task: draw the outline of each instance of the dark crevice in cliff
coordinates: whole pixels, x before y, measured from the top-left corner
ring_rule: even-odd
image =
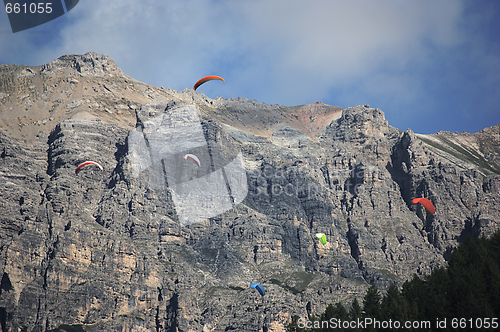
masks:
[[[179,326],[177,318],[179,307],[179,305],[178,294],[173,294],[166,309],[167,313],[167,320],[165,321],[170,322],[170,323],[168,327],[166,327],[165,331],[170,332],[177,332]]]
[[[477,225],[478,219],[477,217],[475,218],[467,218],[467,220],[465,220],[465,224],[459,237],[458,238],[458,242],[461,243],[465,242],[466,238],[470,236],[474,238],[478,236],[477,229]]]
[[[398,184],[401,196],[409,208],[412,206],[412,180],[410,156],[408,150],[410,139],[409,135],[405,133],[398,142],[393,146],[391,156],[391,162],[386,165],[386,170],[390,173],[392,180]]]
[[[61,129],[61,125],[59,123],[51,132],[48,138],[47,143],[48,147],[47,152],[47,166],[46,175],[52,176],[57,168],[59,168],[62,164],[62,159],[57,159],[56,157],[67,152],[65,149],[60,149],[59,151],[55,152],[57,144],[56,140],[64,136]]]
[[[158,300],[159,302],[163,301],[162,289],[159,287],[157,287],[158,293]]]
[[[42,301],[41,297],[38,298],[37,307],[36,306],[37,310],[35,321],[33,325],[36,327],[38,324],[39,326],[40,319],[40,315],[41,311]]]
[[[302,256],[302,248],[300,232],[300,227],[298,227],[296,232],[297,244],[296,249],[298,250],[297,255],[297,256],[300,260]]]
[[[327,183],[329,188],[332,189],[332,186],[330,178],[329,170],[327,166],[323,166],[319,169],[322,171],[323,175],[324,178],[326,183]]]
[[[1,280],[0,287],[0,296],[4,290],[5,291],[9,292],[12,290],[14,290],[14,288],[10,280],[8,273],[4,272]]]
[[[210,122],[205,122],[205,121],[201,123],[201,124],[203,131],[204,137],[207,144],[208,155],[210,159],[210,168],[212,172],[216,171],[216,167],[214,163],[214,157],[211,144],[210,143],[210,130],[211,130],[210,126]]]
[[[49,237],[52,238],[53,232],[53,227],[54,227],[52,218],[51,214],[51,210],[45,208],[45,213],[48,226]]]
[[[349,229],[347,233],[346,234],[351,251],[350,253],[351,255],[358,264],[359,266],[360,262],[360,252],[358,244],[357,245],[358,234],[352,227],[350,223],[350,219],[348,217],[348,223]]]
[[[124,172],[122,162],[123,164],[124,157],[128,152],[128,140],[125,140],[125,144],[115,143],[116,152],[115,150],[114,156],[117,163],[113,171],[111,179],[107,185],[107,189],[113,189],[119,181],[125,181],[123,176]],[[129,185],[129,183],[126,184]]]
[[[160,309],[158,305],[156,309],[155,320],[155,326],[156,332],[164,331],[163,330],[163,328],[160,322],[160,318],[159,317],[160,313]],[[161,296],[161,293],[160,294]]]
[[[7,318],[7,313],[5,308],[4,307],[0,307],[0,326],[2,330],[2,332],[7,332],[6,324]]]
[[[349,176],[344,183],[344,187],[349,193],[355,197],[357,197],[361,190],[364,183],[364,179],[366,170],[366,167],[361,163],[355,166],[351,171]]]
[[[47,264],[44,270],[43,277],[43,283],[42,288],[47,291],[48,285],[48,276],[49,270],[51,267],[51,261],[56,257],[57,249],[57,248],[59,244],[59,238],[57,235],[55,242],[49,248],[48,253],[47,251],[46,264]]]
[[[133,238],[134,234],[135,227],[135,223],[132,221],[133,222],[129,222],[131,223],[127,225],[128,230],[127,231],[130,238]]]
[[[48,279],[48,266],[44,269],[43,278],[43,284],[42,286],[43,290],[47,290],[48,284],[47,277]]]

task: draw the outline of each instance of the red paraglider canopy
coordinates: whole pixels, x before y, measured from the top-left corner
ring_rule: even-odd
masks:
[[[198,157],[192,154],[187,154],[183,156],[183,158],[184,160],[189,159],[196,163],[199,168],[201,165],[201,164],[200,160],[197,158]]]
[[[86,161],[77,166],[77,167],[75,171],[75,176],[76,174],[77,176],[81,169],[89,165],[95,165],[99,167],[102,172],[103,168],[99,163],[92,161]]]
[[[417,198],[413,199],[413,204],[415,204],[419,203],[425,207],[431,214],[435,214],[435,208],[432,203],[431,201],[426,198]]]
[[[198,87],[206,82],[213,80],[221,80],[224,82],[225,82],[223,78],[215,75],[211,75],[204,77],[197,81],[194,86],[193,89],[195,92]]]

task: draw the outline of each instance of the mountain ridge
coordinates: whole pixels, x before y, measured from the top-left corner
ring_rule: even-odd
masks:
[[[455,245],[470,236],[489,235],[500,226],[500,177],[497,173],[499,124],[474,134],[438,133],[424,136],[390,126],[381,110],[365,105],[342,108],[317,102],[293,107],[270,105],[247,99],[211,99],[188,88],[182,91],[153,87],[126,76],[109,57],[95,53],[65,56],[40,67],[2,66],[0,70],[0,210],[0,272],[2,276],[0,291],[0,322],[4,330],[46,331],[69,326],[79,326],[89,331],[219,331],[231,329],[241,331],[283,331],[294,314],[302,317],[323,311],[328,304],[360,298],[371,284],[385,290],[392,282],[399,285],[414,273],[423,274],[444,265]],[[206,142],[224,156],[241,150],[249,191],[244,201],[220,215],[181,228],[171,191],[159,190],[151,174],[133,175],[129,140],[132,130],[148,121],[183,107],[195,107]],[[414,197],[428,197],[437,208],[434,216],[411,202]],[[88,169],[75,176],[75,166],[86,160],[99,161],[105,171]],[[267,289],[264,298],[249,287],[251,282],[259,282]],[[328,243],[324,247],[314,235],[325,232]]]

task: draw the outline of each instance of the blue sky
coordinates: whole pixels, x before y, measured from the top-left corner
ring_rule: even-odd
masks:
[[[180,90],[190,87],[201,77],[212,74],[222,76],[227,83],[216,81],[203,85],[197,91],[213,98],[220,96],[227,98],[245,97],[268,103],[292,106],[321,101],[328,104],[345,107],[367,103],[382,110],[390,124],[402,130],[409,128],[418,133],[432,133],[443,130],[475,132],[500,123],[500,0],[429,0],[396,0],[304,1],[282,0],[229,1],[101,0],[82,0],[67,14],[46,24],[15,34],[11,32],[6,12],[0,15],[0,64],[41,65],[66,54],[81,54],[91,51],[110,55],[125,73],[145,83]]]

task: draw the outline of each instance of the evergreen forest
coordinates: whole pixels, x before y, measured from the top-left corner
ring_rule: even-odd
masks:
[[[374,285],[368,288],[361,304],[356,298],[347,309],[342,303],[330,304],[320,316],[312,315],[306,319],[294,316],[287,327],[288,332],[303,331],[458,331],[500,330],[500,229],[489,238],[483,237],[473,239],[469,237],[454,249],[446,267],[433,270],[431,274],[421,277],[415,274],[411,280],[407,280],[400,289],[393,283],[383,295]]]

